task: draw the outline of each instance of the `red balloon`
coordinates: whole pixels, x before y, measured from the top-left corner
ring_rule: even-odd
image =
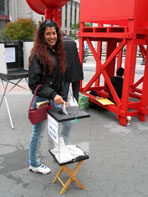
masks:
[[[51,7],[56,8],[60,8],[67,3],[68,0],[41,0],[46,6],[50,8]]]
[[[44,15],[46,7],[47,8],[51,10],[58,9],[65,5],[69,0],[26,0],[31,9],[33,10],[39,14]]]

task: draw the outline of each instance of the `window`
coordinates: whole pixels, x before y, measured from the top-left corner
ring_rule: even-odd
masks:
[[[0,0],[0,15],[9,15],[9,0]]]
[[[65,27],[67,27],[67,11],[68,7],[66,3],[65,8]]]
[[[70,11],[70,28],[72,25],[72,11],[73,5],[73,1],[71,0]]]
[[[77,22],[76,18],[77,20],[77,2],[75,2],[75,7],[74,20],[75,25]]]
[[[0,14],[3,15],[5,14],[4,4],[4,0],[0,0]]]

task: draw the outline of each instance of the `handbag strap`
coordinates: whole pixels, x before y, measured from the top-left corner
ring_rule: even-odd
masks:
[[[72,84],[70,82],[69,91],[70,96],[73,100],[74,102],[75,99],[73,94],[72,85]]]
[[[40,83],[36,88],[34,94],[34,95],[31,102],[29,109],[30,112],[30,110],[32,105],[35,97],[38,89],[41,85]]]
[[[72,84],[70,82],[69,89],[69,93],[71,97],[73,97]]]

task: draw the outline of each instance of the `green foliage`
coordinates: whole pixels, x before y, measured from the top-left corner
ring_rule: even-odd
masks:
[[[69,37],[71,37],[76,40],[78,39],[78,35],[76,33],[70,32]]]
[[[25,41],[31,41],[33,40],[36,26],[34,22],[33,23],[32,19],[26,19],[20,18],[15,22],[11,22],[6,25],[3,32],[2,31],[2,36],[0,36],[4,39],[2,40],[16,40],[20,41],[18,40]]]
[[[73,29],[78,30],[80,27],[80,23],[76,23],[78,24],[73,24],[71,27],[72,30],[75,30]],[[85,27],[91,27],[91,24],[89,23],[85,23]]]
[[[76,23],[78,24],[73,24],[71,27],[72,30],[77,29],[81,28],[80,27],[80,23]]]
[[[0,32],[0,41],[10,41],[11,40],[9,36],[5,34],[4,30]]]

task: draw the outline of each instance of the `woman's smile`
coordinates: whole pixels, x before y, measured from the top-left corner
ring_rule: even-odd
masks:
[[[44,33],[44,37],[46,42],[49,46],[51,48],[53,48],[57,41],[57,35],[55,27],[47,27]]]

